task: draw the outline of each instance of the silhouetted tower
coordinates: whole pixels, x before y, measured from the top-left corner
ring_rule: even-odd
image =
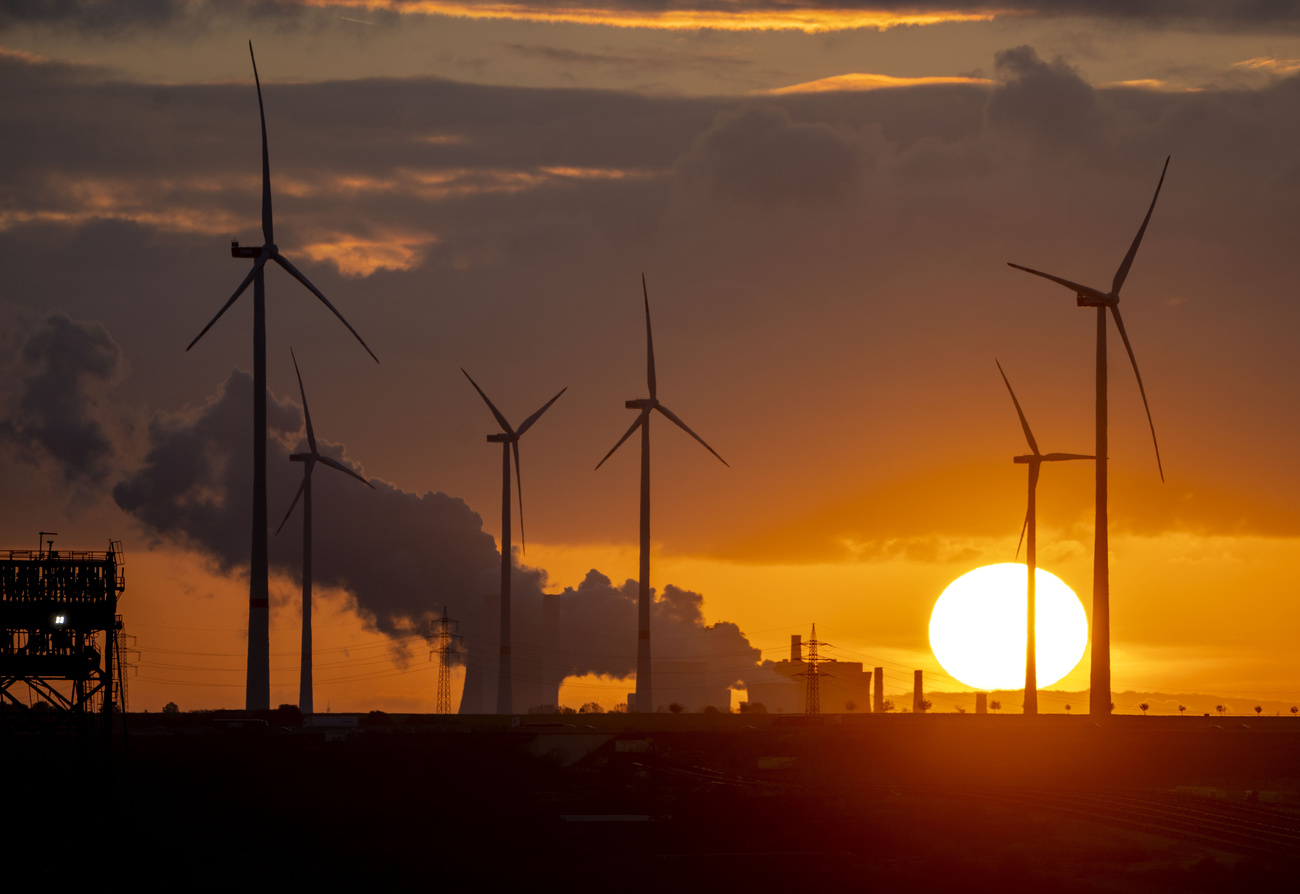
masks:
[[[111,540],[107,552],[55,551],[52,540],[41,543],[37,550],[0,551],[0,702],[16,707],[23,703],[10,689],[20,683],[61,712],[78,727],[89,732],[94,711],[100,714],[101,742],[106,748],[112,731],[112,713],[123,708],[114,684],[120,682],[118,645],[122,619],[115,609],[125,585],[122,543]],[[69,683],[70,693],[61,688]]]
[[[1168,156],[1145,217],[1125,257],[1114,275],[1110,291],[1104,292],[1051,274],[1014,264],[1010,266],[1049,280],[1075,292],[1077,307],[1096,307],[1096,340],[1095,411],[1096,415],[1095,484],[1096,513],[1093,580],[1093,603],[1090,667],[1089,712],[1095,718],[1111,714],[1111,682],[1108,517],[1108,402],[1107,329],[1107,307],[1113,317],[1134,370],[1151,431],[1161,482],[1164,478],[1154,427],[1135,356],[1118,307],[1120,293],[1152,215],[1169,163]]]
[[[136,636],[125,634],[122,617],[119,613],[116,617],[116,627],[115,646],[117,659],[115,665],[117,680],[117,700],[119,709],[124,713],[128,712],[128,699],[127,680],[129,676],[134,676],[139,669],[134,659],[140,655],[140,651],[136,646]],[[126,673],[129,667],[130,674]]]
[[[250,557],[250,584],[245,707],[248,711],[270,709],[269,634],[269,575],[266,462],[267,456],[266,295],[263,269],[273,261],[310,291],[344,324],[377,363],[377,358],[353,328],[315,286],[280,253],[273,231],[272,197],[266,129],[260,84],[250,42],[249,46],[258,96],[262,155],[262,213],[263,247],[242,246],[235,240],[231,246],[232,257],[253,260],[252,268],[218,313],[185,349],[189,351],[249,287],[253,286],[253,494]]]
[[[807,666],[806,671],[799,676],[805,676],[806,686],[806,700],[805,713],[811,715],[820,714],[820,697],[819,686],[821,677],[826,676],[820,669],[820,665],[828,660],[819,656],[818,648],[829,644],[817,640],[814,623],[810,639],[807,641],[808,653],[804,661]],[[799,647],[792,641],[792,653]]]
[[[452,633],[453,626],[456,622],[448,617],[445,606],[442,616],[429,622],[429,631],[426,638],[431,648],[430,657],[438,656],[438,675],[435,714],[452,714],[450,681],[452,660],[457,652],[459,636]]]
[[[876,667],[873,671],[873,689],[872,712],[884,712],[884,707],[883,678],[884,680],[883,667]]]
[[[923,670],[914,670],[913,713],[923,713],[925,709],[923,702]]]

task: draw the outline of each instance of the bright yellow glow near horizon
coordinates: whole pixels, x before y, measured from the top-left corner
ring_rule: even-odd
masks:
[[[1015,563],[984,566],[963,575],[947,587],[936,602],[931,617],[929,632],[933,653],[947,673],[966,684],[980,690],[1019,689],[1024,685],[1026,645],[1027,583],[1026,565]],[[1088,637],[1088,620],[1078,597],[1063,581],[1040,567],[1036,573],[1036,600],[1037,676],[1039,689],[1050,686],[1070,673],[1083,657]]]

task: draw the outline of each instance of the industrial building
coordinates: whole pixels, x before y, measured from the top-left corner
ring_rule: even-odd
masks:
[[[121,543],[113,542],[105,552],[55,551],[50,540],[37,549],[0,551],[0,706],[21,708],[32,695],[80,722],[76,725],[88,729],[95,713],[101,716],[100,733],[106,744],[111,730],[112,711],[122,709],[121,620],[116,603],[125,586]]]
[[[791,638],[790,659],[765,664],[764,669],[773,672],[752,680],[747,679],[747,702],[752,705],[761,703],[769,713],[804,713],[806,709],[808,661],[804,658],[802,636],[795,633]],[[861,662],[846,662],[823,658],[818,660],[817,670],[820,706],[820,713],[870,712],[872,708],[872,671],[864,669]]]

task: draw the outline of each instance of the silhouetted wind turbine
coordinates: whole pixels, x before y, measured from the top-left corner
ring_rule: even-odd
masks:
[[[1094,456],[1063,453],[1040,454],[1034,437],[1013,389],[999,363],[995,360],[1012,399],[1031,452],[1027,455],[1014,456],[1013,462],[1028,464],[1028,497],[1026,517],[1022,537],[1027,530],[1027,635],[1024,714],[1037,714],[1036,633],[1036,490],[1041,464],[1047,462],[1094,459]]]
[[[252,538],[250,564],[250,600],[246,686],[246,710],[267,710],[270,702],[266,474],[266,348],[264,266],[273,260],[309,290],[337,316],[377,363],[375,355],[351,326],[316,287],[281,254],[274,240],[269,162],[264,111],[256,65],[253,57],[253,66],[258,95],[262,142],[262,225],[265,243],[262,247],[241,247],[237,241],[231,243],[232,257],[254,259],[253,267],[225,304],[186,349],[190,350],[252,283],[253,287],[254,428],[253,433],[254,464]],[[249,41],[250,57],[254,54]]]
[[[640,410],[638,418],[598,464],[596,470],[640,427],[641,441],[640,539],[637,672],[635,698],[637,712],[654,712],[651,687],[650,600],[650,415],[655,409],[700,443],[725,465],[729,466],[721,456],[657,399],[657,388],[647,288],[642,274],[647,334],[647,370],[649,398],[625,401],[625,408]]]
[[[312,591],[312,497],[311,476],[317,462],[336,469],[355,478],[373,489],[373,485],[358,473],[328,456],[321,455],[318,451],[301,377],[294,355],[293,360],[300,388],[309,452],[290,455],[290,461],[304,463],[303,481],[275,534],[278,534],[288,520],[299,499],[303,502],[302,632],[299,709],[304,714],[314,713],[313,700]]]
[[[1109,307],[1134,369],[1153,438],[1160,477],[1164,479],[1154,427],[1137,363],[1118,308],[1120,290],[1128,274],[1154,209],[1169,162],[1168,156],[1147,214],[1114,277],[1110,291],[1105,292],[1043,272],[1011,263],[1012,267],[1053,281],[1075,292],[1078,307],[1096,307],[1096,512],[1094,562],[1093,615],[1090,681],[1090,714],[1095,717],[1109,716],[1111,703],[1108,552],[1107,385],[1106,313]]]
[[[511,570],[512,566],[510,504],[510,464],[513,451],[518,493],[521,539],[526,543],[523,518],[522,493],[518,440],[568,388],[563,389],[523,422],[517,430],[513,429],[483,391],[462,367],[462,372],[485,402],[503,431],[486,436],[489,443],[502,443],[502,486],[500,632],[497,714],[513,714],[511,642]]]

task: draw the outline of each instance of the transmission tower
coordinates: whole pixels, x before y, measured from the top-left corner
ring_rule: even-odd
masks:
[[[119,613],[116,618],[116,646],[118,658],[116,666],[119,708],[124,713],[128,712],[128,695],[127,682],[128,676],[135,676],[138,671],[138,666],[136,660],[140,655],[140,651],[136,646],[137,636],[124,633],[122,617]]]
[[[813,624],[811,638],[807,641],[808,653],[806,660],[807,670],[798,676],[805,676],[806,684],[806,700],[805,713],[811,715],[820,714],[820,703],[819,684],[822,677],[829,676],[820,670],[820,665],[830,659],[819,657],[818,650],[819,646],[828,646],[829,644],[816,639],[815,624]]]
[[[460,636],[452,633],[453,626],[456,622],[448,617],[445,605],[441,618],[430,619],[428,632],[426,638],[431,648],[430,657],[438,655],[438,675],[435,714],[448,714],[452,713],[450,678],[453,659],[459,650]]]

